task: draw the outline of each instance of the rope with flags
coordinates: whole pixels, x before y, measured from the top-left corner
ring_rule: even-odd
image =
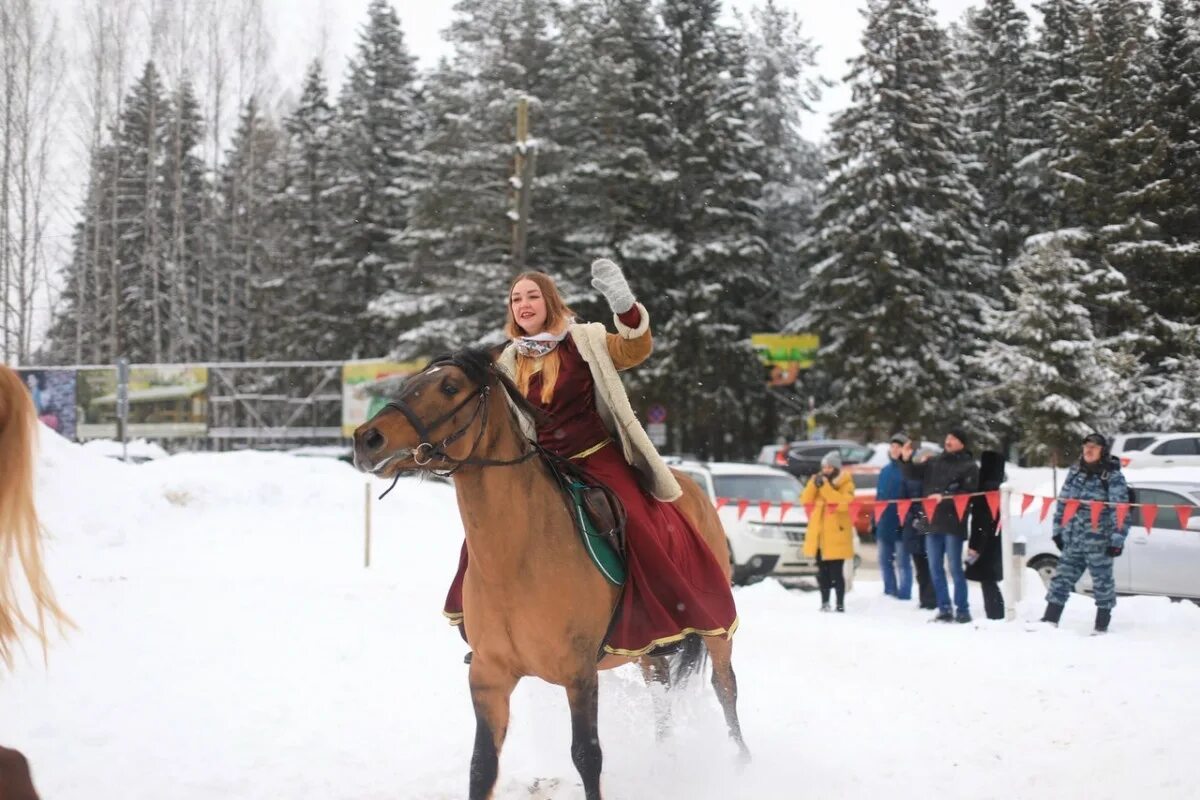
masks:
[[[1100,518],[1106,506],[1115,507],[1118,528],[1122,527],[1133,508],[1140,509],[1141,519],[1149,535],[1161,508],[1174,508],[1181,528],[1186,530],[1195,507],[1185,504],[1170,506],[1145,503],[1117,503],[1095,500],[1061,499],[1020,492],[1022,498],[1018,516],[1024,517],[1036,500],[1041,500],[1038,521],[1044,522],[1057,500],[1063,507],[1062,525],[1068,524],[1078,512],[1083,504],[1087,503],[1092,529],[1098,531]],[[877,524],[888,508],[894,506],[900,519],[904,520],[914,504],[920,504],[927,517],[932,518],[939,502],[953,501],[959,520],[963,519],[972,498],[983,497],[994,520],[998,520],[1000,515],[1000,490],[993,491],[893,500],[856,500],[833,504],[836,510],[848,510],[853,520],[865,511],[871,513]],[[756,503],[764,522],[772,508],[778,507],[780,511],[779,519],[781,524],[790,510],[797,508],[797,504],[785,501],[778,502],[763,500]],[[749,499],[717,497],[714,503],[718,511],[727,506],[736,507],[738,521],[742,519],[752,503]],[[812,517],[816,504],[804,504],[807,519]]]

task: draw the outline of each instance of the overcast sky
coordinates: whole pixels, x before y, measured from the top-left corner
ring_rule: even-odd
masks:
[[[306,64],[315,54],[323,51],[326,66],[333,82],[338,82],[356,42],[358,30],[365,19],[368,0],[266,0],[267,12],[271,18],[270,29],[276,32],[274,65],[282,86],[297,91]],[[808,137],[818,139],[824,136],[830,114],[844,106],[849,101],[849,93],[840,81],[847,71],[846,60],[858,52],[863,20],[860,10],[864,3],[853,0],[779,0],[781,5],[795,9],[801,18],[808,37],[820,46],[819,67],[822,75],[838,82],[833,88],[827,90],[813,118],[806,121]],[[394,4],[401,18],[409,46],[424,67],[432,66],[449,49],[440,34],[452,17],[453,0],[395,0]],[[943,24],[959,18],[965,9],[978,3],[971,0],[931,0]],[[726,0],[727,13],[735,8],[747,13],[759,0]],[[1031,12],[1032,0],[1019,0],[1019,5]]]

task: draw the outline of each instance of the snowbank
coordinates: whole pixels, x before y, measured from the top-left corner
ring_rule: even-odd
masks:
[[[461,657],[466,648],[438,614],[462,538],[452,487],[410,478],[374,508],[373,567],[363,569],[363,495],[383,489],[338,461],[262,453],[175,456],[131,468],[45,436],[39,474],[40,504],[55,538],[48,557],[61,599],[81,628],[53,649],[48,669],[36,654],[0,682],[0,739],[29,753],[42,794],[50,800],[264,798],[457,798],[464,797],[474,724]],[[676,730],[663,744],[655,741],[649,692],[631,667],[603,675],[600,724],[608,798],[855,797],[926,798],[1193,797],[1190,748],[1200,704],[1193,673],[1200,654],[1200,608],[1156,598],[1122,598],[1108,637],[1090,637],[1091,600],[1074,597],[1058,631],[1026,622],[935,625],[914,606],[883,597],[879,584],[859,580],[843,614],[820,614],[816,596],[768,582],[736,592],[742,623],[735,649],[743,726],[756,761],[738,771],[717,703],[705,681],[672,699]],[[563,690],[526,679],[515,693],[509,737],[501,762],[499,798],[582,798],[569,750],[570,726]],[[1029,572],[1021,620],[1040,616],[1041,588]]]

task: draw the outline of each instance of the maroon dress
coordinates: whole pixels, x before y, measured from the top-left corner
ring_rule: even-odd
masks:
[[[675,504],[657,500],[642,487],[635,469],[624,460],[619,442],[612,439],[596,409],[593,377],[570,335],[557,346],[561,366],[551,402],[541,403],[542,374],[533,375],[526,397],[549,415],[550,422],[537,430],[539,444],[555,454],[574,460],[594,482],[607,486],[620,497],[627,511],[627,577],[611,635],[604,648],[608,653],[629,656],[641,655],[657,646],[678,640],[689,633],[731,636],[738,623],[730,586],[723,569],[703,539]],[[469,558],[464,541],[459,567],[447,597],[444,612],[454,625],[462,622],[462,584]],[[586,456],[573,458],[603,442],[608,443]],[[573,531],[564,531],[564,535],[578,535]]]

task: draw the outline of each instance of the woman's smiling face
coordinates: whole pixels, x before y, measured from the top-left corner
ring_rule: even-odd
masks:
[[[510,297],[510,305],[514,318],[519,326],[526,335],[533,336],[543,331],[546,322],[547,314],[545,300],[539,287],[533,280],[525,279],[514,284]]]

